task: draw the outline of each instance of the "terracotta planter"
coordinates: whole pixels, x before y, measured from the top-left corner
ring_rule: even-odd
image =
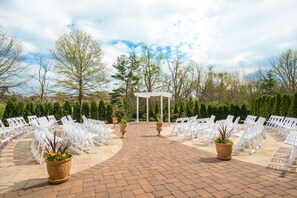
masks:
[[[112,122],[114,125],[115,128],[116,123],[117,125],[118,119],[116,118],[112,118]]]
[[[218,156],[218,159],[227,161],[232,159],[231,153],[232,155],[232,150],[233,144],[226,144],[216,143],[216,149],[218,154],[217,158]]]
[[[121,125],[120,126],[120,131],[122,134],[121,138],[125,138],[126,129],[127,125],[125,124]]]
[[[160,132],[162,131],[162,126],[163,122],[157,122],[156,125],[156,130],[158,131],[158,135],[156,136],[160,136]]]
[[[49,176],[49,180],[48,178],[49,183],[54,184],[64,183],[64,182],[68,181],[71,176],[70,173],[71,167],[72,157],[68,158],[68,159],[60,161],[50,161],[46,160],[47,165],[47,169]]]

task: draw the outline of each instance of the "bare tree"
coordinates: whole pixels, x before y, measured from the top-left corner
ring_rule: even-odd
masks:
[[[160,65],[163,58],[162,54],[160,53],[155,54],[151,47],[145,46],[143,46],[143,54],[141,55],[140,62],[141,68],[143,72],[144,76],[144,83],[148,92],[152,92],[153,90],[157,88],[157,86],[160,82],[161,73],[161,69]]]
[[[24,59],[24,50],[23,46],[17,39],[12,36],[11,36],[4,32],[4,31],[0,26],[0,87],[4,88],[15,87],[24,84],[26,81],[25,76],[21,74],[27,66],[27,65],[22,62]]]
[[[297,51],[290,49],[287,50],[287,51],[283,53],[280,57],[276,58],[272,58],[270,61],[270,65],[272,66],[273,73],[274,72],[277,79],[281,84],[284,91],[288,93],[294,93],[297,89]]]
[[[32,78],[38,81],[39,85],[39,87],[38,91],[32,88],[33,92],[39,97],[41,102],[43,103],[46,98],[47,93],[49,84],[49,80],[48,73],[51,69],[52,65],[52,62],[51,62],[43,56],[41,55],[37,55],[35,58],[37,63],[39,66],[38,75],[31,75]]]
[[[56,61],[55,64],[55,70],[62,76],[58,81],[59,85],[71,91],[73,91],[78,95],[78,99],[81,104],[83,99],[86,94],[90,94],[94,91],[99,91],[107,82],[107,73],[104,65],[102,62],[103,52],[98,42],[92,39],[91,35],[85,32],[78,30],[72,30],[69,35],[64,35],[58,38],[56,42],[55,48],[51,50],[53,56]]]

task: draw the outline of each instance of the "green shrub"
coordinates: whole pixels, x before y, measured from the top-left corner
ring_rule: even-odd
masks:
[[[89,117],[90,111],[89,104],[87,102],[83,102],[82,107],[82,115],[85,115],[88,119]]]
[[[37,103],[35,109],[35,113],[37,117],[41,117],[44,116],[44,107],[42,103]]]
[[[292,98],[292,100],[289,111],[289,115],[292,117],[297,117],[297,93],[296,91]]]
[[[24,102],[22,101],[20,101],[16,103],[16,116],[18,116],[23,117],[25,108]]]
[[[214,114],[213,107],[210,103],[207,108],[207,117],[209,117]]]
[[[51,102],[46,102],[44,106],[44,112],[46,116],[51,115],[53,115],[53,106]]]
[[[25,108],[24,115],[25,118],[27,122],[28,121],[27,116],[35,115],[34,108],[34,106],[32,102],[31,101],[27,103]]]
[[[105,119],[108,123],[112,123],[113,111],[113,106],[111,104],[107,104],[106,109],[106,117]]]
[[[248,114],[248,110],[245,104],[244,103],[241,107],[240,112],[240,116],[241,120],[245,120]]]
[[[94,101],[92,101],[91,104],[91,116],[90,114],[91,119],[93,119],[97,120],[98,118],[98,110],[97,103]]]
[[[59,103],[57,102],[55,102],[53,108],[53,114],[57,120],[60,120],[63,115],[62,109]]]
[[[0,103],[0,119],[2,120],[3,119],[3,115],[5,110],[5,104]]]
[[[281,95],[278,93],[276,97],[273,109],[273,115],[280,115],[280,111],[281,99]]]
[[[201,118],[205,118],[208,117],[207,114],[206,105],[203,103],[201,103],[200,108],[200,112]]]
[[[16,107],[15,102],[14,102],[11,100],[9,100],[6,105],[3,116],[4,119],[11,118],[16,116]]]
[[[81,104],[80,106],[79,102],[77,102],[74,104],[73,115],[73,119],[77,121],[79,123],[81,123]]]
[[[287,94],[284,94],[281,99],[280,114],[282,116],[286,116],[288,115],[291,103],[291,96]]]
[[[99,120],[104,120],[105,118],[105,114],[106,110],[105,105],[103,100],[100,100],[98,107],[98,116]]]
[[[185,110],[184,106],[185,106],[183,101],[181,101],[179,105],[179,111],[180,117],[183,117],[184,113],[185,115]]]
[[[72,115],[72,109],[70,101],[65,101],[64,105],[63,106],[63,114],[64,116],[71,115]]]

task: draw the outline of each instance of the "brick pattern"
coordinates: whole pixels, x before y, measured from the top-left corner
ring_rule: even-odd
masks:
[[[57,185],[50,185],[46,183],[29,188],[0,195],[0,197],[44,197],[48,198],[53,197],[125,197],[129,198],[170,197],[228,197],[232,196],[241,197],[297,197],[297,174],[290,172],[284,172],[268,169],[265,167],[242,162],[237,160],[225,161],[220,161],[216,159],[216,155],[195,149],[172,141],[164,137],[157,137],[154,124],[141,123],[143,124],[130,124],[127,129],[128,131],[122,150],[112,158],[98,165],[73,175],[69,181],[63,184]]]

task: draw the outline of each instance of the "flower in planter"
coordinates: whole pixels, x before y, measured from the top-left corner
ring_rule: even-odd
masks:
[[[46,159],[49,161],[60,161],[65,160],[71,157],[72,155],[67,152],[67,150],[70,146],[71,145],[70,141],[66,141],[58,142],[56,136],[56,132],[54,132],[54,136],[53,139],[46,137],[46,140],[45,140],[47,147],[46,145],[47,154],[48,152]]]
[[[221,123],[217,129],[219,131],[220,135],[215,141],[216,143],[225,144],[233,144],[233,143],[229,138],[231,135],[234,128],[232,128],[232,129],[228,131],[227,129],[227,125],[222,124]]]
[[[122,120],[118,123],[121,125],[125,125],[129,122],[127,120],[123,118],[124,119],[120,119]]]

